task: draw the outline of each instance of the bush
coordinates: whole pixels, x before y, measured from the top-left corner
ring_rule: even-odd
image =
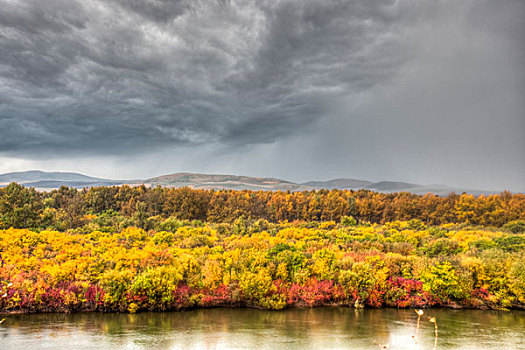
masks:
[[[357,225],[357,222],[355,218],[351,216],[343,216],[341,219],[341,225],[346,227],[355,226]]]
[[[462,249],[457,241],[454,241],[448,238],[440,238],[436,240],[426,244],[421,250],[431,257],[435,257],[441,255],[451,255],[459,253]]]
[[[517,221],[512,221],[503,226],[504,229],[510,232],[515,234],[524,233],[525,231],[525,221],[523,220],[515,220]]]
[[[174,242],[175,238],[173,233],[172,232],[160,231],[162,232],[157,232],[153,237],[153,242],[158,245],[163,244],[171,245]]]
[[[134,294],[140,296],[145,296],[147,301],[147,306],[152,309],[166,310],[174,299],[174,293],[183,277],[179,267],[177,266],[160,266],[162,267],[151,268],[138,275],[131,286],[130,291]]]
[[[517,236],[512,235],[514,236],[505,236],[498,238],[495,239],[496,244],[502,249],[508,251],[513,252],[517,252],[525,250],[525,237],[521,236]]]
[[[460,274],[456,271],[448,261],[432,265],[421,274],[421,279],[423,283],[423,289],[435,295],[444,301],[453,300],[461,300],[466,298],[470,293],[470,292],[465,284],[465,280],[461,278]]]

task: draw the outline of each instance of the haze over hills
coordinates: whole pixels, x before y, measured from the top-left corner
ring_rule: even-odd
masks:
[[[211,189],[236,189],[240,190],[244,189],[257,190],[297,190],[301,185],[287,181],[273,178],[265,178],[230,175],[202,174],[188,173],[174,173],[176,174],[165,175],[145,180],[144,182],[153,185],[157,185],[175,187],[179,187],[190,186],[194,188]]]
[[[374,184],[374,183],[370,181],[351,179],[343,178],[336,179],[325,181],[311,181],[300,184],[309,187],[317,188],[336,189],[344,189],[348,188],[357,189],[363,188],[364,189]]]
[[[371,185],[366,188],[373,189],[379,191],[400,191],[412,188],[423,187],[420,185],[410,183],[402,182],[385,181],[381,181]]]
[[[127,181],[123,181],[98,178],[85,175],[79,173],[65,172],[47,172],[36,170],[31,171],[15,172],[0,174],[0,186],[4,186],[9,183],[16,182],[28,187],[34,187],[38,189],[53,189],[65,186],[78,188],[104,186],[110,186],[119,185],[129,182]]]
[[[82,181],[86,182],[93,181],[100,181],[104,179],[92,177],[85,175],[77,173],[65,172],[47,172],[36,170],[31,171],[13,172],[10,173],[0,174],[0,182],[24,182],[47,181]]]
[[[466,192],[476,195],[496,193],[498,191],[487,191],[455,188],[443,185],[422,185],[404,182],[386,181],[374,182],[363,180],[342,178],[325,181],[310,181],[302,183],[296,183],[280,179],[230,175],[187,173],[175,173],[142,180],[115,180],[93,177],[77,173],[63,172],[26,171],[0,174],[0,188],[12,182],[16,182],[28,187],[33,187],[40,190],[50,190],[65,186],[79,188],[85,188],[103,186],[115,186],[127,184],[133,186],[143,184],[150,187],[154,186],[173,187],[189,187],[201,189],[225,189],[244,190],[242,189],[273,191],[295,191],[329,189],[351,189],[355,190],[366,189],[382,192],[399,192],[404,191],[416,194],[425,194],[430,192],[439,195],[446,195],[451,192],[460,193]]]

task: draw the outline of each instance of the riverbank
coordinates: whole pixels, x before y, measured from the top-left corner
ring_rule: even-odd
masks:
[[[49,312],[73,313],[82,311],[119,312],[163,311],[201,308],[238,306],[277,310],[288,308],[336,305],[361,308],[429,308],[433,307],[499,309],[523,308],[525,303],[525,236],[487,228],[447,225],[428,227],[420,221],[394,222],[383,225],[357,225],[353,222],[296,223],[238,222],[231,224],[210,224],[170,220],[170,231],[146,231],[132,227],[116,231],[65,232],[10,229],[0,231],[0,311]]]
[[[408,310],[437,310],[441,309],[448,310],[469,310],[492,311],[501,311],[508,312],[525,310],[525,304],[517,304],[507,308],[497,307],[498,306],[483,304],[479,299],[477,305],[461,305],[456,303],[450,302],[442,304],[437,304],[427,308],[410,307],[400,308],[386,306],[378,307],[366,307],[361,304],[348,302],[330,303],[322,303],[314,305],[310,305],[304,302],[288,305],[279,309],[271,309],[247,303],[239,303],[233,304],[229,303],[204,306],[184,306],[168,309],[138,309],[132,306],[127,309],[104,309],[103,307],[96,309],[86,309],[46,308],[39,310],[20,309],[16,310],[1,310],[0,315],[37,314],[59,313],[64,314],[89,313],[106,313],[108,314],[121,313],[133,314],[143,312],[180,312],[198,310],[223,308],[224,309],[241,309],[264,310],[278,311],[296,309],[335,308],[353,309],[357,310],[370,309],[378,310],[385,309]]]

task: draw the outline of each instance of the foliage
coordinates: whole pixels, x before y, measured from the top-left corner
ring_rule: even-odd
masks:
[[[0,230],[0,311],[55,312],[89,311],[109,311],[172,310],[195,307],[242,306],[276,309],[295,306],[354,305],[422,308],[443,305],[501,308],[525,307],[525,234],[447,224],[439,226],[430,226],[419,221],[395,221],[384,224],[338,225],[332,220],[321,222],[284,222],[252,221],[242,218],[233,224],[193,222],[172,218],[154,220],[159,228],[146,230],[124,224],[113,210],[92,199],[91,204],[103,207],[106,215],[84,218],[95,227],[100,224],[105,230],[70,229],[66,231],[15,229]]]
[[[194,221],[232,224],[240,235],[267,229],[269,223],[300,221],[306,222],[310,225],[328,225],[346,227],[350,230],[358,223],[389,223],[403,220],[406,229],[421,231],[428,225],[458,224],[502,227],[513,233],[522,233],[525,227],[525,195],[506,192],[494,195],[476,197],[466,194],[457,195],[453,193],[444,197],[428,194],[423,196],[407,193],[379,193],[367,190],[326,190],[297,192],[265,191],[205,190],[186,188],[148,188],[144,186],[96,187],[80,190],[64,187],[48,192],[40,192],[14,183],[0,189],[0,229],[15,228],[30,228],[37,231],[48,229],[61,231],[75,229],[81,232],[101,231],[106,232],[116,232],[131,226],[139,227],[145,230],[173,231]]]
[[[517,220],[509,222],[508,223],[504,225],[504,229],[516,234],[525,232],[525,220]]]

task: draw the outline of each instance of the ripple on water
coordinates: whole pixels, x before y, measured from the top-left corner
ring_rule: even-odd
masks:
[[[89,313],[69,315],[52,314],[40,315],[10,315],[0,327],[1,350],[46,348],[51,349],[230,349],[378,349],[382,346],[387,346],[391,349],[432,349],[434,344],[434,327],[426,318],[427,314],[437,317],[439,329],[438,349],[525,349],[525,311],[502,312],[474,310],[425,310],[418,336],[414,339],[417,316],[413,310],[382,309],[378,310],[358,310],[346,308],[286,309],[280,312],[246,309],[209,309],[180,312],[125,314],[105,314]]]

